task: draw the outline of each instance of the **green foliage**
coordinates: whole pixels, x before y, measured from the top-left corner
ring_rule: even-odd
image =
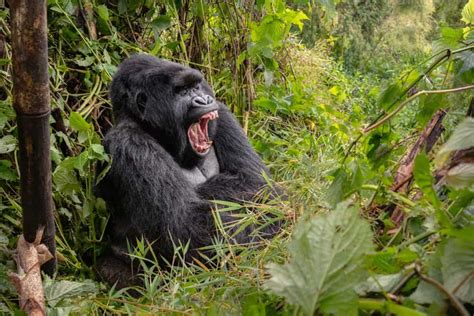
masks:
[[[474,120],[464,117],[473,95],[467,88],[474,83],[473,0],[307,1],[270,0],[251,2],[96,0],[49,0],[48,13],[51,101],[54,115],[51,121],[51,152],[59,269],[56,279],[45,279],[46,302],[49,314],[162,314],[257,315],[302,314],[367,315],[372,314],[423,315],[444,314],[451,303],[437,288],[421,279],[415,270],[437,281],[459,301],[473,303],[474,170],[471,156]],[[102,249],[108,217],[104,201],[93,196],[93,187],[105,174],[110,161],[100,141],[113,122],[106,90],[121,59],[139,51],[189,64],[201,70],[214,88],[218,99],[226,102],[241,120],[252,143],[271,169],[273,176],[286,190],[288,200],[248,205],[219,201],[222,212],[239,209],[243,214],[235,221],[241,228],[268,220],[268,215],[288,218],[288,223],[274,240],[258,242],[258,248],[232,244],[226,233],[211,246],[216,252],[211,268],[198,259],[192,264],[182,263],[188,244],[176,245],[175,261],[163,270],[151,251],[150,242],[142,239],[129,254],[143,269],[144,285],[132,288],[140,297],[131,297],[129,290],[108,289],[97,281],[91,266]],[[12,103],[8,8],[0,12],[0,34],[7,34],[0,65],[0,297],[0,312],[18,311],[16,296],[6,279],[6,272],[15,268],[11,252],[21,231],[17,131]],[[436,112],[445,111],[444,134],[432,149],[422,145],[407,169],[415,176],[407,180],[408,191],[393,189],[393,179],[402,161]],[[391,216],[394,209],[405,215],[398,225]],[[216,226],[223,232],[229,229],[223,226],[216,211]],[[380,124],[368,132],[362,130],[372,124]],[[98,164],[106,170],[97,175]],[[446,93],[461,87],[463,92]]]
[[[356,295],[353,289],[365,279],[363,264],[364,255],[372,250],[372,235],[369,225],[359,217],[358,210],[347,203],[341,203],[334,211],[311,220],[307,223],[301,223],[296,227],[292,241],[289,246],[290,261],[284,265],[278,265],[272,264],[268,266],[271,277],[266,283],[266,287],[273,292],[286,298],[289,303],[299,305],[306,315],[313,315],[317,309],[324,314],[357,315]]]
[[[438,152],[437,157],[437,164],[441,165],[446,162],[446,160],[452,152],[460,150],[467,149],[474,147],[474,140],[472,136],[474,132],[474,118],[468,117],[461,122],[455,129],[453,133],[449,139],[442,147]]]
[[[46,303],[48,308],[48,315],[61,315],[75,313],[87,313],[90,309],[90,301],[85,300],[84,298],[97,293],[97,286],[92,280],[85,280],[81,282],[76,282],[64,280],[57,281],[45,276],[45,279],[43,283]]]
[[[437,194],[434,188],[434,179],[431,172],[430,167],[430,160],[425,154],[421,154],[416,157],[415,161],[415,165],[413,173],[414,175],[415,181],[424,194],[435,207],[440,207],[440,202],[437,196]]]

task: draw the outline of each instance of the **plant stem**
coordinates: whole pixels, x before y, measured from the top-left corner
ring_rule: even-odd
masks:
[[[442,293],[446,295],[453,306],[458,312],[461,316],[468,316],[470,315],[461,302],[442,284],[436,280],[423,274],[419,265],[415,265],[415,270],[416,272],[422,280],[432,285],[442,292]]]
[[[400,250],[401,249],[413,243],[417,242],[430,236],[435,233],[437,233],[437,231],[427,231],[412,238],[406,241],[399,244],[397,248]]]
[[[371,125],[368,127],[362,130],[362,134],[366,134],[374,129],[375,129],[382,125],[389,120],[399,112],[409,103],[420,96],[423,95],[437,94],[454,93],[462,92],[470,89],[474,89],[474,85],[470,85],[451,89],[433,90],[426,91],[426,90],[421,91],[408,98],[403,102],[393,111],[385,116],[376,123]]]
[[[410,308],[408,307],[396,304],[390,301],[379,299],[359,299],[358,302],[359,309],[369,310],[373,310],[381,312],[382,314],[387,313],[392,313],[396,315],[411,316],[426,316],[426,314]]]

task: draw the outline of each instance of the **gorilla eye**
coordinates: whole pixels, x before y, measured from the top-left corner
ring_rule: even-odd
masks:
[[[183,86],[176,86],[174,89],[176,94],[178,94],[182,96],[186,95],[189,91],[189,87]]]

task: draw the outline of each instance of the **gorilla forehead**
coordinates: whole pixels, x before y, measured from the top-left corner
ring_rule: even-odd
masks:
[[[130,57],[121,64],[115,78],[119,78],[123,80],[136,81],[136,84],[143,85],[145,79],[151,80],[151,85],[155,79],[156,80],[163,84],[167,84],[173,87],[186,87],[201,82],[203,79],[203,75],[198,71],[180,64],[148,55],[138,54]]]

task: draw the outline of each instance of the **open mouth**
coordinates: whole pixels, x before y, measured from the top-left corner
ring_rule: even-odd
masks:
[[[197,153],[201,155],[207,154],[207,153],[212,145],[212,141],[210,140],[208,134],[208,121],[214,120],[218,118],[218,111],[217,110],[206,113],[199,118],[198,122],[192,124],[189,128],[187,134],[188,134],[188,138],[193,149]]]

